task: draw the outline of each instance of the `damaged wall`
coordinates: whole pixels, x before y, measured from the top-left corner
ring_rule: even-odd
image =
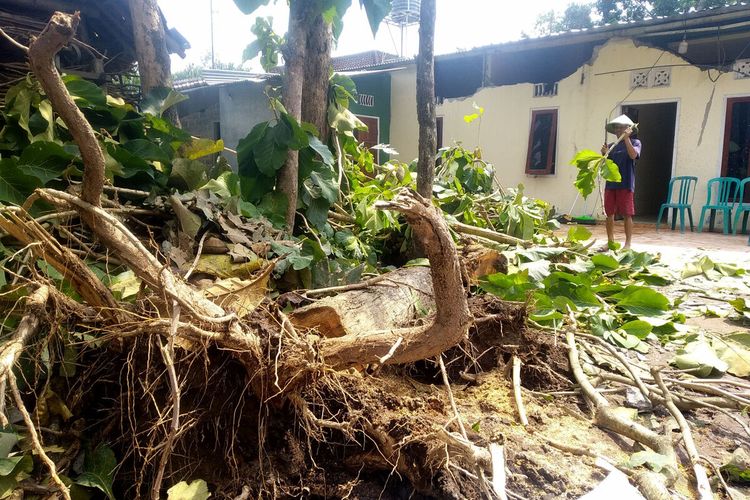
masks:
[[[673,175],[694,175],[700,178],[693,208],[697,218],[706,197],[705,188],[707,180],[720,174],[727,97],[750,95],[750,79],[736,79],[733,73],[722,74],[714,84],[709,78],[709,73],[692,66],[684,66],[685,61],[671,53],[644,46],[636,47],[630,39],[612,39],[596,51],[592,61],[559,82],[557,96],[533,98],[533,84],[522,84],[484,88],[468,98],[447,100],[437,108],[437,116],[443,116],[444,145],[460,140],[469,150],[480,145],[485,159],[496,165],[498,181],[505,186],[525,185],[527,194],[552,202],[560,212],[568,212],[576,199],[576,191],[573,185],[576,169],[568,164],[578,149],[598,150],[604,140],[604,122],[620,113],[620,105],[671,102],[677,102],[676,136],[672,169]],[[413,68],[394,73],[392,81],[392,145],[401,153],[400,160],[409,161],[417,155],[417,125],[415,101],[415,74]],[[529,176],[525,172],[532,109],[558,109],[558,129],[555,174],[548,176]],[[648,68],[655,64],[659,67],[671,67],[669,86],[630,89],[631,69]],[[483,118],[467,125],[462,117],[473,112],[473,101],[486,109]],[[595,194],[586,202],[578,200],[572,213],[578,215],[592,212]],[[644,154],[663,145],[650,143],[644,137]],[[716,79],[718,72],[711,71],[711,77]],[[639,176],[647,176],[649,172],[638,172]]]

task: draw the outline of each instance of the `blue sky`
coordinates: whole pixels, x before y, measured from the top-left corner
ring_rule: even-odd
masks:
[[[568,0],[525,0],[521,2],[509,2],[498,0],[437,0],[437,15],[435,48],[437,55],[520,38],[523,32],[531,33],[538,15],[552,9],[560,11],[568,4]],[[214,26],[214,51],[217,60],[240,63],[243,49],[253,38],[250,28],[256,16],[272,16],[274,28],[277,32],[285,33],[288,20],[286,0],[270,1],[271,5],[261,8],[254,15],[246,16],[239,11],[232,0],[213,0]],[[203,58],[210,57],[211,47],[211,0],[157,0],[170,26],[177,29],[188,39],[192,46],[185,60],[173,55],[172,68],[175,72],[191,63],[199,63]],[[355,0],[344,18],[344,29],[333,55],[343,55],[374,49],[395,53],[400,51],[400,29],[382,24],[377,36],[373,38],[363,11],[359,7],[359,3]],[[417,26],[409,27],[405,41],[406,55],[414,55],[418,47]],[[257,62],[252,61],[246,64],[248,68],[259,69]]]

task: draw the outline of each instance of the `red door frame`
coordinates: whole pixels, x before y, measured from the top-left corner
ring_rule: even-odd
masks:
[[[741,97],[727,98],[727,102],[725,122],[722,157],[721,170],[721,175],[726,176],[728,165],[729,145],[731,133],[731,129],[733,114],[733,108],[735,103],[750,102],[750,96]],[[746,177],[750,176],[750,161],[748,167],[748,172],[746,172]]]

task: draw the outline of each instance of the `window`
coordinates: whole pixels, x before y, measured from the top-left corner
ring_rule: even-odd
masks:
[[[549,175],[554,173],[555,167],[556,147],[557,125],[557,109],[550,110],[538,110],[532,111],[531,125],[526,166],[526,173],[533,175]]]

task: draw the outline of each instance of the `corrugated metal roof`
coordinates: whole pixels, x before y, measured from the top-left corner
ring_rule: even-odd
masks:
[[[237,82],[243,81],[258,82],[263,82],[278,76],[276,73],[259,73],[231,70],[209,69],[203,69],[200,78],[193,78],[175,81],[174,86],[175,90],[181,91],[191,90],[191,89]]]

